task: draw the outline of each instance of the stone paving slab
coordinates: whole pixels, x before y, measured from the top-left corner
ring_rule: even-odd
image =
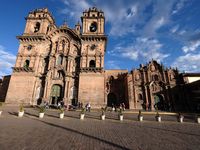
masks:
[[[104,149],[112,150],[121,149],[146,150],[174,150],[200,150],[200,125],[194,122],[192,118],[188,118],[187,122],[181,123],[177,122],[175,116],[163,116],[163,122],[159,123],[155,121],[154,115],[148,115],[144,116],[145,120],[142,122],[137,122],[137,114],[125,114],[125,120],[121,122],[118,120],[117,113],[113,112],[106,112],[107,117],[105,121],[99,120],[100,111],[96,112],[86,113],[86,117],[83,121],[79,119],[79,112],[75,111],[69,111],[65,112],[65,119],[58,119],[58,110],[47,110],[43,119],[38,119],[38,110],[31,108],[27,108],[23,118],[18,118],[16,113],[18,109],[17,107],[11,107],[9,108],[5,108],[3,114],[0,118],[0,150],[44,150],[71,149],[90,150],[97,149],[95,150]]]

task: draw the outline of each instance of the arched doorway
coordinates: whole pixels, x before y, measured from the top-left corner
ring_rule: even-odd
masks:
[[[108,107],[112,107],[113,105],[116,106],[117,104],[117,98],[115,94],[113,93],[109,93],[107,97],[107,105]]]
[[[62,87],[59,85],[53,85],[51,91],[51,104],[53,105],[57,105],[60,100],[61,102],[61,93]]]
[[[145,106],[143,97],[142,93],[138,93],[137,100],[137,109],[144,109],[145,111],[146,107],[147,106]]]
[[[77,105],[77,95],[78,91],[76,86],[72,86],[74,87],[71,87],[70,92],[70,96],[72,106],[73,105]]]
[[[154,96],[154,108],[158,110],[164,110],[164,99],[163,95],[159,94],[158,94]]]
[[[35,98],[36,102],[37,100],[37,105],[40,105],[42,101],[40,97],[41,97],[41,87],[39,87],[36,89]]]

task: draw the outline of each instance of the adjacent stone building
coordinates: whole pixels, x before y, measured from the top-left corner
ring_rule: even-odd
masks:
[[[135,69],[131,71],[131,73],[127,76],[128,88],[128,93],[129,105],[131,109],[137,109],[156,110],[154,109],[163,110],[169,110],[174,109],[174,103],[177,99],[176,100],[175,95],[176,91],[173,90],[174,88],[183,83],[183,81],[179,76],[178,70],[176,69],[168,68],[164,68],[164,66],[159,64],[154,60],[153,60],[144,66],[145,65],[141,65],[139,69]]]
[[[46,100],[50,104],[55,105],[60,101],[64,101],[65,104],[71,104],[75,105],[81,101],[84,105],[90,101],[92,108],[99,108],[103,106],[118,106],[123,102],[127,108],[134,109],[139,109],[152,110],[156,109],[163,110],[179,110],[179,101],[182,102],[182,94],[184,82],[183,77],[179,74],[177,69],[166,68],[154,60],[145,65],[141,65],[138,69],[135,69],[130,72],[127,70],[104,70],[104,56],[106,51],[107,37],[105,33],[105,19],[103,11],[94,7],[84,11],[81,17],[81,24],[77,23],[73,29],[69,28],[66,23],[59,27],[56,26],[55,21],[48,9],[37,9],[30,12],[26,18],[26,26],[23,34],[17,37],[20,43],[16,61],[10,81],[6,97],[6,103],[15,104],[26,103],[24,104],[37,105]]]

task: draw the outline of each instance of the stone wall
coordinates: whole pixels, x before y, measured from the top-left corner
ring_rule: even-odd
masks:
[[[81,74],[79,80],[79,88],[78,101],[83,103],[83,105],[87,104],[89,101],[91,105],[91,107],[96,108],[100,108],[106,105],[104,97],[105,92],[104,81],[104,74],[102,73],[83,73],[85,74]]]
[[[33,93],[34,94],[35,77],[30,75],[15,75],[13,74],[10,80],[10,82],[6,98],[6,103],[9,104],[32,104],[34,100],[33,97],[34,97]]]

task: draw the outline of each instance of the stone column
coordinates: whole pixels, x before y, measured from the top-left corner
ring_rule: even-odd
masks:
[[[46,78],[44,90],[44,93],[43,100],[47,101],[45,100],[49,99],[47,97],[48,83],[47,78]],[[49,103],[50,105],[50,102]]]
[[[144,83],[146,83],[147,82],[146,73],[147,72],[143,71],[144,79]]]
[[[72,72],[71,65],[72,67],[71,63],[72,65],[72,60],[70,58],[69,65],[69,72],[70,74]]]
[[[90,67],[89,66],[88,56],[86,54],[86,67]]]
[[[65,56],[63,56],[62,59],[62,65],[65,70],[66,61]]]
[[[134,108],[137,109],[137,105],[136,107],[137,104],[136,95],[134,84],[133,86],[133,92],[134,104]]]
[[[66,77],[65,80],[64,95],[64,96],[63,100],[66,106],[68,103],[68,91],[69,89],[68,88],[69,84],[68,77]]]
[[[166,74],[164,70],[163,73],[164,82],[167,83]]]
[[[145,91],[146,103],[146,110],[148,110],[149,103],[148,96],[148,88],[149,87],[145,86]]]
[[[34,67],[36,73],[38,73],[39,69],[39,65],[40,59],[41,56],[37,55],[35,60]]]
[[[150,93],[151,105],[151,110],[155,110],[154,105],[154,99],[152,91],[152,88],[150,86]]]
[[[68,59],[67,66],[67,71],[69,74],[70,70],[70,61],[72,60]]]
[[[37,102],[36,96],[37,88],[39,84],[39,81],[36,77],[34,84],[32,98],[31,105],[35,105],[37,104],[36,100]],[[41,87],[41,86],[40,85],[40,87]]]
[[[102,66],[102,55],[100,55],[100,69]]]
[[[71,82],[69,78],[68,82],[67,91],[67,97],[68,103],[71,103],[70,98],[70,90]]]

